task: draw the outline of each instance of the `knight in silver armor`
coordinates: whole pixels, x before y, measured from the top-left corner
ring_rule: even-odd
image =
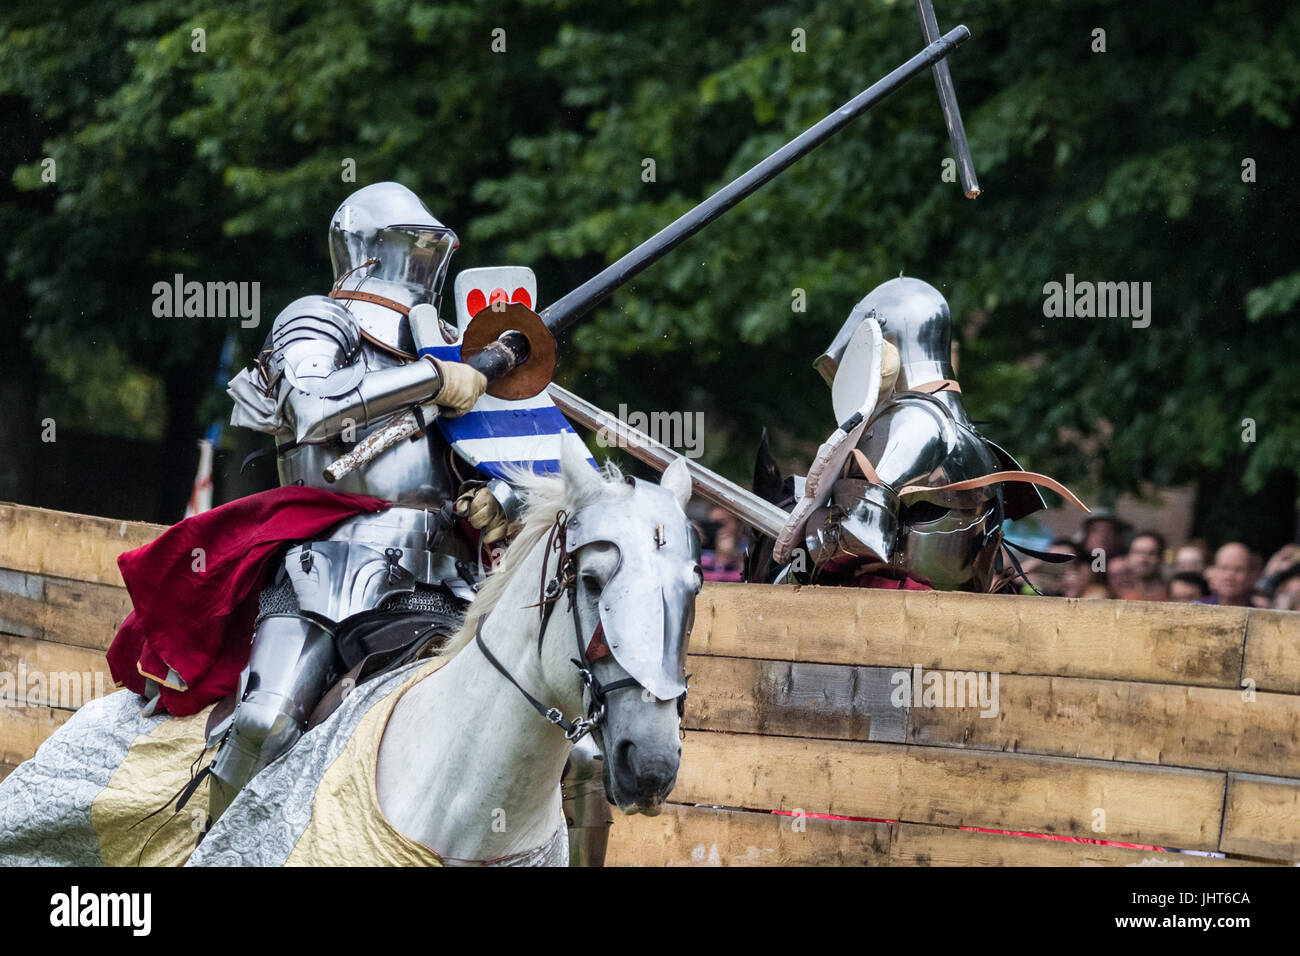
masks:
[[[297,742],[329,683],[377,654],[391,658],[441,622],[453,628],[478,583],[479,548],[459,531],[455,516],[466,516],[481,533],[481,542],[499,540],[513,514],[510,490],[477,484],[457,506],[458,483],[449,464],[450,448],[432,423],[436,415],[458,416],[472,409],[487,385],[483,375],[463,363],[418,356],[412,312],[428,317],[438,306],[440,289],[458,240],[407,187],[382,182],[357,191],[338,208],[329,227],[329,247],[336,280],[330,294],[301,297],[279,313],[253,369],[241,371],[228,386],[235,405],[231,422],[275,436],[280,483],[366,494],[395,502],[388,511],[349,518],[320,540],[303,542],[287,551],[282,568],[268,586],[232,714],[210,732],[224,742],[212,764],[211,815],[215,820],[250,778]],[[326,482],[323,470],[365,439],[414,408],[427,428],[379,453],[334,483]]]
[[[948,303],[932,285],[911,277],[884,282],[861,300],[828,349],[813,365],[833,388],[857,384],[837,380],[846,351],[876,332],[863,323],[878,324],[881,360],[898,371],[887,370],[878,397],[874,387],[857,423],[849,422],[854,449],[830,487],[829,500],[811,513],[803,530],[803,544],[818,569],[876,570],[914,577],[940,590],[989,591],[998,585],[1003,518],[1021,518],[1046,506],[1031,480],[1041,476],[1007,476],[1022,470],[1008,454],[976,431],[967,415],[951,360],[951,319]]]

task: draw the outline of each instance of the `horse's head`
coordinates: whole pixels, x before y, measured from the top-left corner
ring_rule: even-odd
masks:
[[[582,458],[562,463],[568,481],[580,484],[584,504],[568,516],[565,532],[576,600],[575,629],[593,680],[587,694],[595,712],[604,711],[592,734],[602,753],[606,795],[625,813],[657,814],[675,782],[681,758],[680,729],[686,694],[685,660],[696,596],[702,584],[698,540],[683,510],[692,490],[685,461],[680,459],[666,470],[659,484],[626,478],[623,485],[606,483]]]

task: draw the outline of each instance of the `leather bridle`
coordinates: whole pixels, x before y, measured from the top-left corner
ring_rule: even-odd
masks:
[[[523,687],[491,652],[482,638],[482,631],[487,615],[480,616],[475,633],[476,644],[490,663],[517,688],[537,713],[562,730],[568,740],[576,742],[597,727],[605,716],[605,704],[607,695],[617,690],[641,686],[639,681],[630,677],[602,685],[594,674],[591,664],[611,654],[603,632],[603,624],[598,623],[589,640],[584,644],[578,603],[576,563],[567,549],[566,532],[568,514],[562,509],[557,514],[545,546],[538,604],[541,624],[538,641],[538,652],[540,656],[552,612],[560,597],[567,595],[573,618],[578,657],[571,659],[584,685],[591,693],[591,702],[585,715],[569,720],[558,708],[548,707]],[[558,555],[555,575],[547,579],[547,572],[552,552]],[[679,714],[684,708],[685,693],[679,700]]]

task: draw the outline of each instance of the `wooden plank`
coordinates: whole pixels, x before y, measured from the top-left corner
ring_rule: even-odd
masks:
[[[687,665],[693,679],[685,718],[689,729],[799,737],[907,743],[1134,762],[1199,769],[1241,771],[1300,777],[1300,696],[1260,693],[1247,702],[1237,690],[1067,678],[1001,676],[984,684],[997,707],[914,706],[912,670],[690,656]],[[948,680],[953,672],[926,671],[937,675],[944,688],[971,686]]]
[[[132,609],[131,599],[124,588],[10,570],[0,570],[0,633],[106,650],[120,625]]]
[[[690,650],[697,654],[892,667],[922,667],[1231,687],[1238,687],[1247,609],[1162,603],[830,588],[711,584],[700,596]],[[1289,632],[1300,642],[1299,614]]]
[[[906,866],[1115,866],[1218,867],[1262,864],[1234,859],[1213,858],[1184,853],[1155,851],[1009,835],[913,824],[899,824],[894,827],[890,864]]]
[[[45,628],[42,618],[44,603],[44,577],[0,568],[0,633],[36,638],[44,637]]]
[[[40,745],[72,715],[72,711],[38,707],[7,706],[0,706],[0,763],[17,764],[32,757]]]
[[[22,701],[75,710],[87,701],[113,692],[116,688],[103,653],[97,650],[35,639],[0,635],[0,706],[6,701]]]
[[[888,862],[890,839],[889,824],[805,818],[799,820],[786,816],[669,804],[658,817],[615,815],[606,862],[610,866],[844,866],[881,865]]]
[[[1291,861],[1300,861],[1300,781],[1256,775],[1231,774],[1229,778],[1229,785],[1223,834],[1220,848],[1223,852]]]
[[[4,762],[0,762],[0,783],[11,773],[17,768],[16,764]]]
[[[1201,769],[1246,771],[1300,777],[1300,696],[1256,692],[1253,700],[1243,700],[1242,691],[1188,686],[1007,675],[998,680],[997,714],[985,718],[978,707],[911,707],[908,743],[1125,761]]]
[[[872,743],[833,741],[689,731],[674,797],[676,802],[758,809],[779,809],[952,826],[971,826],[1107,839],[1188,849],[1217,850],[1224,799],[1225,775],[1200,771],[1115,764],[1098,761]],[[1094,833],[1092,822],[1102,818],[1106,829]]]
[[[152,541],[166,530],[166,526],[80,515],[6,503],[0,505],[0,568],[121,586],[122,582],[116,563],[118,555]]]
[[[1297,634],[1297,614],[1293,612],[1252,609],[1249,614],[1241,679],[1252,680],[1256,688],[1300,695],[1300,641]]]
[[[982,832],[927,825],[803,818],[694,806],[668,804],[658,817],[616,815],[610,838],[607,866],[836,866],[840,865],[951,866],[1156,866],[1207,867],[1265,865],[1258,862]]]
[[[907,709],[894,706],[891,700],[893,669],[700,656],[691,655],[686,666],[692,678],[686,713],[687,728],[793,736],[806,736],[901,743],[906,741]]]

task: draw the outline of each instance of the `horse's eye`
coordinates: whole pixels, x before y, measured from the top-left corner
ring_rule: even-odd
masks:
[[[602,584],[600,580],[594,573],[588,572],[581,573],[581,582],[587,589],[597,594],[601,592],[602,588]]]
[[[701,566],[697,564],[692,567],[695,584],[695,589],[697,593],[702,589],[703,581],[703,575]]]

